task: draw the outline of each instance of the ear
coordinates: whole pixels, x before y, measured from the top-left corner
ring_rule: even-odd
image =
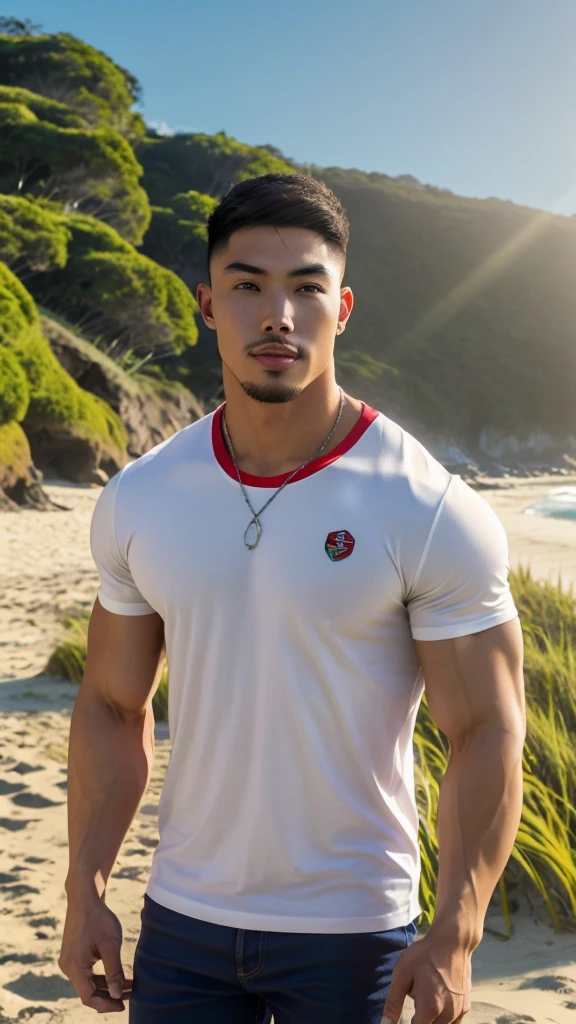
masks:
[[[341,334],[344,331],[352,310],[354,301],[352,290],[348,287],[341,288],[341,294],[337,334]]]
[[[196,298],[205,324],[211,329],[216,330],[216,325],[212,310],[212,290],[210,285],[201,282],[197,287],[196,294]]]

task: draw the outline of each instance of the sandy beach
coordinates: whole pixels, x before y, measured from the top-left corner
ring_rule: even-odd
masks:
[[[26,511],[0,514],[0,847],[3,855],[0,870],[0,1023],[33,1020],[37,1024],[81,1024],[95,1019],[95,1012],[84,1007],[57,965],[65,908],[63,885],[67,866],[66,809],[66,765],[69,723],[77,687],[65,681],[41,675],[65,614],[77,607],[91,608],[98,583],[88,544],[89,523],[99,488],[51,481],[45,489],[66,511]],[[514,1024],[522,1022],[569,1024],[576,1019],[576,933],[556,935],[543,919],[526,907],[514,916],[515,934],[511,940],[501,939],[502,921],[490,917],[484,939],[474,955],[473,1009],[466,1019],[471,1024]],[[479,492],[497,512],[507,530],[512,567],[530,564],[534,577],[576,586],[576,521],[524,515],[525,508],[545,499],[549,488],[576,485],[576,475],[499,479]],[[166,723],[156,723],[156,758],[152,780],[124,843],[109,884],[107,902],[122,921],[124,940],[121,960],[130,966],[139,932],[139,915],[153,848],[157,841],[157,806],[170,749]],[[118,1015],[102,1014],[105,1021]],[[412,1016],[406,1006],[405,1022]]]

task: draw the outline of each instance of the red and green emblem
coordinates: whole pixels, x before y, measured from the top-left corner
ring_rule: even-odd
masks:
[[[328,556],[332,561],[340,561],[347,557],[352,553],[355,543],[354,537],[346,530],[329,532],[325,545],[325,549]]]

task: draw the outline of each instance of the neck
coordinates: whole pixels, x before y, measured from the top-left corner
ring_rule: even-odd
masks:
[[[333,370],[322,375],[305,388],[301,395],[291,402],[274,404],[258,402],[247,396],[239,382],[224,368],[225,413],[227,426],[237,464],[242,471],[261,476],[273,476],[289,472],[311,458],[326,439],[334,425],[340,405],[340,390],[335,380]],[[338,426],[322,454],[326,454],[339,444],[352,428],[361,413],[362,402],[346,395],[346,401]]]

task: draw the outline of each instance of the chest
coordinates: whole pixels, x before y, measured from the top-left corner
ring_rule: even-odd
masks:
[[[253,551],[245,545],[244,535],[252,514],[237,483],[225,477],[171,489],[170,500],[162,500],[162,495],[149,495],[148,515],[136,519],[127,554],[134,581],[145,598],[165,619],[177,609],[190,611],[251,601],[256,593],[260,604],[264,595],[277,611],[295,611],[313,621],[319,617],[343,624],[376,619],[392,605],[402,604],[402,584],[394,557],[395,543],[389,534],[386,511],[370,488],[335,473],[331,479],[302,481],[285,487],[261,513],[261,537]],[[262,508],[275,491],[264,488],[248,488],[248,495],[256,512]]]

